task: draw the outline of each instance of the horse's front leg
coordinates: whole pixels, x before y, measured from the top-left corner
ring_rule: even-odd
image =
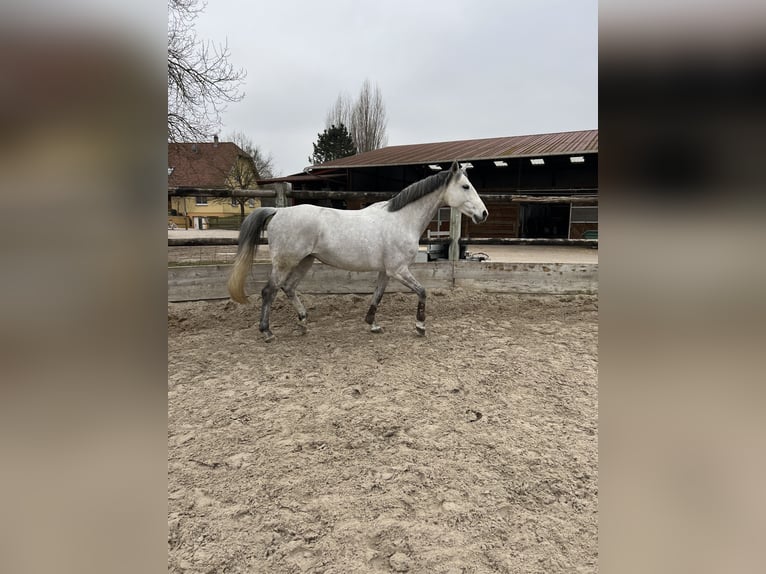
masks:
[[[416,317],[417,321],[416,326],[417,333],[423,337],[426,333],[425,320],[426,316],[425,312],[426,306],[426,289],[417,281],[408,268],[404,268],[393,275],[399,281],[418,295],[418,303]]]
[[[371,332],[376,333],[382,332],[382,328],[375,322],[375,316],[389,279],[389,278],[386,272],[383,271],[379,273],[375,290],[365,320],[371,327]]]

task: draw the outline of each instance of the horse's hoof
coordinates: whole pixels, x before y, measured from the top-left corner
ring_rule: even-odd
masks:
[[[370,333],[374,333],[378,334],[383,332],[383,328],[378,325],[373,325],[370,330],[372,332]]]
[[[275,340],[275,338],[276,338],[274,334],[270,332],[266,333],[264,333],[264,342],[269,343]]]
[[[424,336],[426,335],[426,331],[425,324],[420,323],[416,323],[416,330],[419,336]]]

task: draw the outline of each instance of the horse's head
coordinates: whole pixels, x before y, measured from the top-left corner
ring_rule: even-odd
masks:
[[[487,220],[488,214],[486,207],[468,178],[464,170],[460,168],[459,163],[455,160],[450,169],[450,175],[444,195],[444,202],[451,207],[455,208],[465,215],[471,218],[474,223],[481,223]]]

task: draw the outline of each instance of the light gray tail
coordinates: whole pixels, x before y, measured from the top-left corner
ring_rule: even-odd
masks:
[[[246,279],[252,267],[253,261],[261,235],[271,217],[278,211],[274,207],[261,207],[254,210],[243,222],[241,226],[238,241],[238,249],[233,268],[227,284],[231,298],[238,303],[247,303],[247,296],[244,289]]]

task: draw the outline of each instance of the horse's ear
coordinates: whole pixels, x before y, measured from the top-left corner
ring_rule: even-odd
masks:
[[[454,160],[452,165],[451,166],[450,171],[452,175],[454,175],[458,174],[460,170],[460,166],[457,160]]]

